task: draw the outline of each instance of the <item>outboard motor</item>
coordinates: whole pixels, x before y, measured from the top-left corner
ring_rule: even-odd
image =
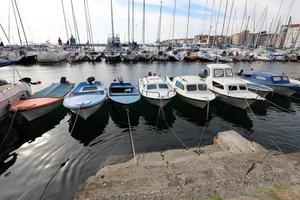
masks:
[[[88,77],[87,80],[88,83],[91,84],[95,81],[95,78],[93,77]]]
[[[8,85],[8,82],[6,80],[0,79],[0,86]]]
[[[66,77],[61,77],[60,82],[60,83],[65,84],[63,83],[67,83]]]
[[[25,77],[19,80],[21,82],[25,82],[29,84],[31,83],[31,78],[27,77]]]
[[[206,78],[208,76],[208,72],[207,69],[203,69],[201,73],[199,73],[199,76],[202,78]]]

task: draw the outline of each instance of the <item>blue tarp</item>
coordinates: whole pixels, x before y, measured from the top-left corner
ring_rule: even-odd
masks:
[[[70,83],[53,83],[53,84],[42,90],[32,95],[30,98],[60,98],[64,96],[71,91],[71,90],[74,86],[74,84]]]

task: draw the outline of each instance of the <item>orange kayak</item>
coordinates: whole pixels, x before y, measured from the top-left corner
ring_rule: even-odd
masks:
[[[21,111],[26,111],[35,109],[47,106],[53,104],[57,103],[58,102],[64,100],[61,98],[35,98],[33,99],[29,99],[20,101],[16,103],[10,107],[10,111],[11,111],[15,112],[16,110]]]

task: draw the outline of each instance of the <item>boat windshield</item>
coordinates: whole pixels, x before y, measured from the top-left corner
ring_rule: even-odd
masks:
[[[233,73],[232,69],[225,69],[226,77],[233,77]]]
[[[272,77],[273,81],[276,82],[288,82],[289,80],[290,79],[286,76],[276,76]]]
[[[207,91],[207,85],[205,84],[198,84],[198,90],[201,91]]]
[[[216,78],[220,77],[224,77],[224,70],[222,69],[214,69],[214,77],[218,77]]]
[[[162,89],[168,89],[168,85],[164,83],[162,84],[158,84],[159,88]]]
[[[157,89],[157,88],[156,84],[150,84],[148,85],[147,86],[147,90],[152,90]]]
[[[192,85],[187,85],[187,91],[196,91],[197,90],[197,86],[194,84]]]

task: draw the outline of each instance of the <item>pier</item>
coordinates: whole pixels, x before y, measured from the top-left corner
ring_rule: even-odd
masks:
[[[247,140],[234,131],[221,132],[215,137],[213,145],[207,146],[200,149],[194,148],[187,150],[178,149],[159,152],[154,152],[138,155],[138,165],[131,159],[127,156],[113,157],[108,158],[105,167],[98,171],[96,175],[89,178],[80,188],[75,197],[76,200],[87,199],[299,199],[300,195],[299,191],[300,187],[300,158],[299,153],[283,154],[276,151],[269,151],[258,144]]]

